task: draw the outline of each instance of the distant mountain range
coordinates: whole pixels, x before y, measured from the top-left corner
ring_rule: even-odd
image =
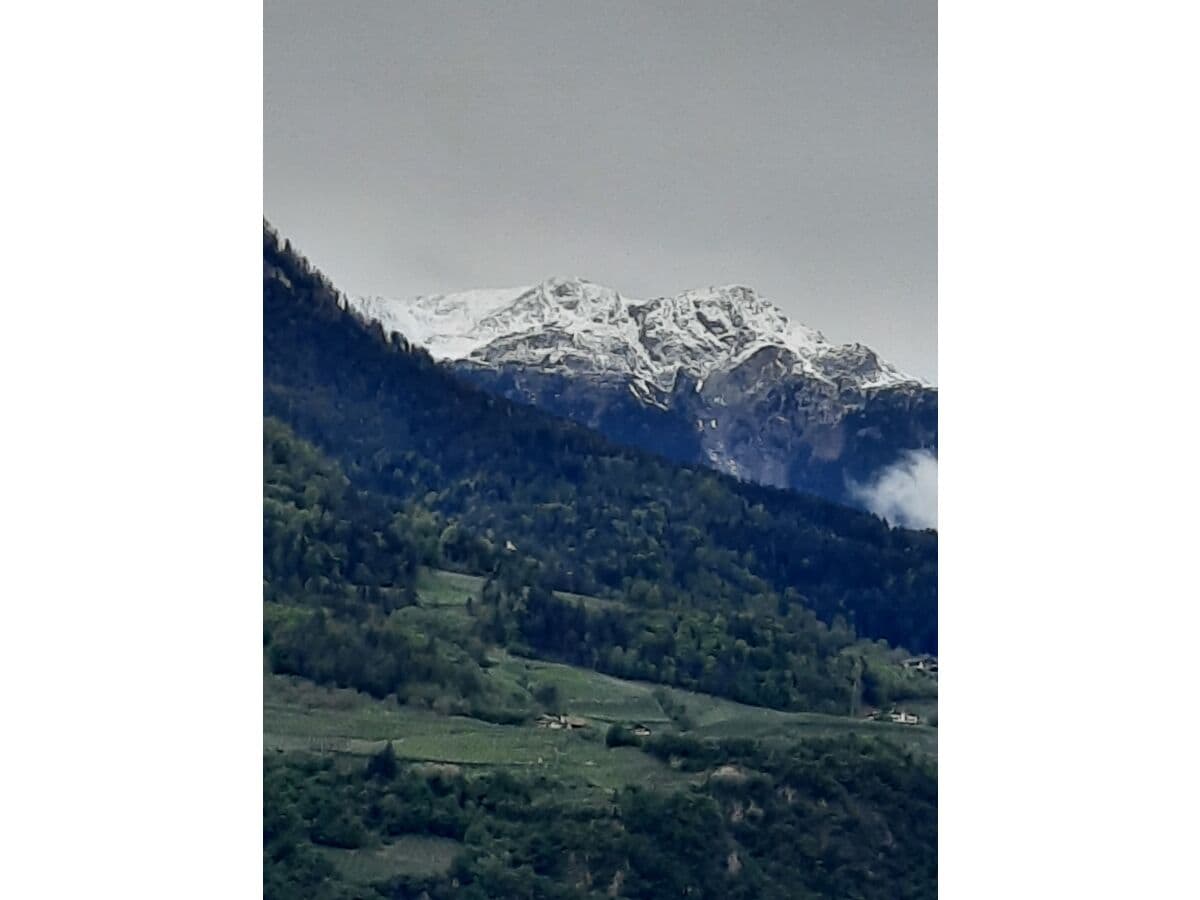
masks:
[[[597,430],[613,440],[655,452],[676,461],[704,464],[748,481],[809,492],[852,505],[871,506],[869,487],[918,453],[937,456],[937,388],[904,373],[861,344],[833,344],[815,330],[792,321],[770,301],[745,286],[712,287],[642,301],[582,279],[550,279],[531,287],[472,291],[402,300],[377,297],[348,298],[350,306],[361,316],[401,335],[476,385],[510,399],[538,407]]]

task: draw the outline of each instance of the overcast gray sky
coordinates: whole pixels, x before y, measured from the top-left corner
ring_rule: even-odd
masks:
[[[527,284],[552,275],[578,275],[641,298],[712,284],[747,283],[832,340],[861,340],[904,369],[936,382],[936,3],[929,0],[793,0],[789,2],[452,2],[265,0],[265,215],[348,293],[400,296]]]

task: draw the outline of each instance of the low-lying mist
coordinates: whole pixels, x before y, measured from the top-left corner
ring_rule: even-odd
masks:
[[[911,528],[937,528],[937,503],[938,459],[935,453],[923,450],[906,452],[900,460],[880,472],[872,482],[865,484],[851,484],[851,494],[871,511],[893,524]]]

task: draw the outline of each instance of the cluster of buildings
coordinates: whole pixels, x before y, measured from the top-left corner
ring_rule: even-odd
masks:
[[[537,726],[554,730],[578,730],[590,727],[590,722],[586,719],[581,717],[563,714],[540,714],[536,721]],[[652,733],[650,728],[641,723],[632,723],[627,726],[632,734],[638,737],[648,737]]]

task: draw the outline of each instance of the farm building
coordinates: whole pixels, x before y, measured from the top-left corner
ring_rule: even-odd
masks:
[[[936,676],[938,672],[938,662],[936,657],[932,655],[927,654],[919,656],[911,657],[903,661],[904,668],[928,673]]]
[[[538,717],[537,726],[554,730],[571,729],[581,729],[589,726],[588,721],[581,717],[566,715],[543,714]]]

